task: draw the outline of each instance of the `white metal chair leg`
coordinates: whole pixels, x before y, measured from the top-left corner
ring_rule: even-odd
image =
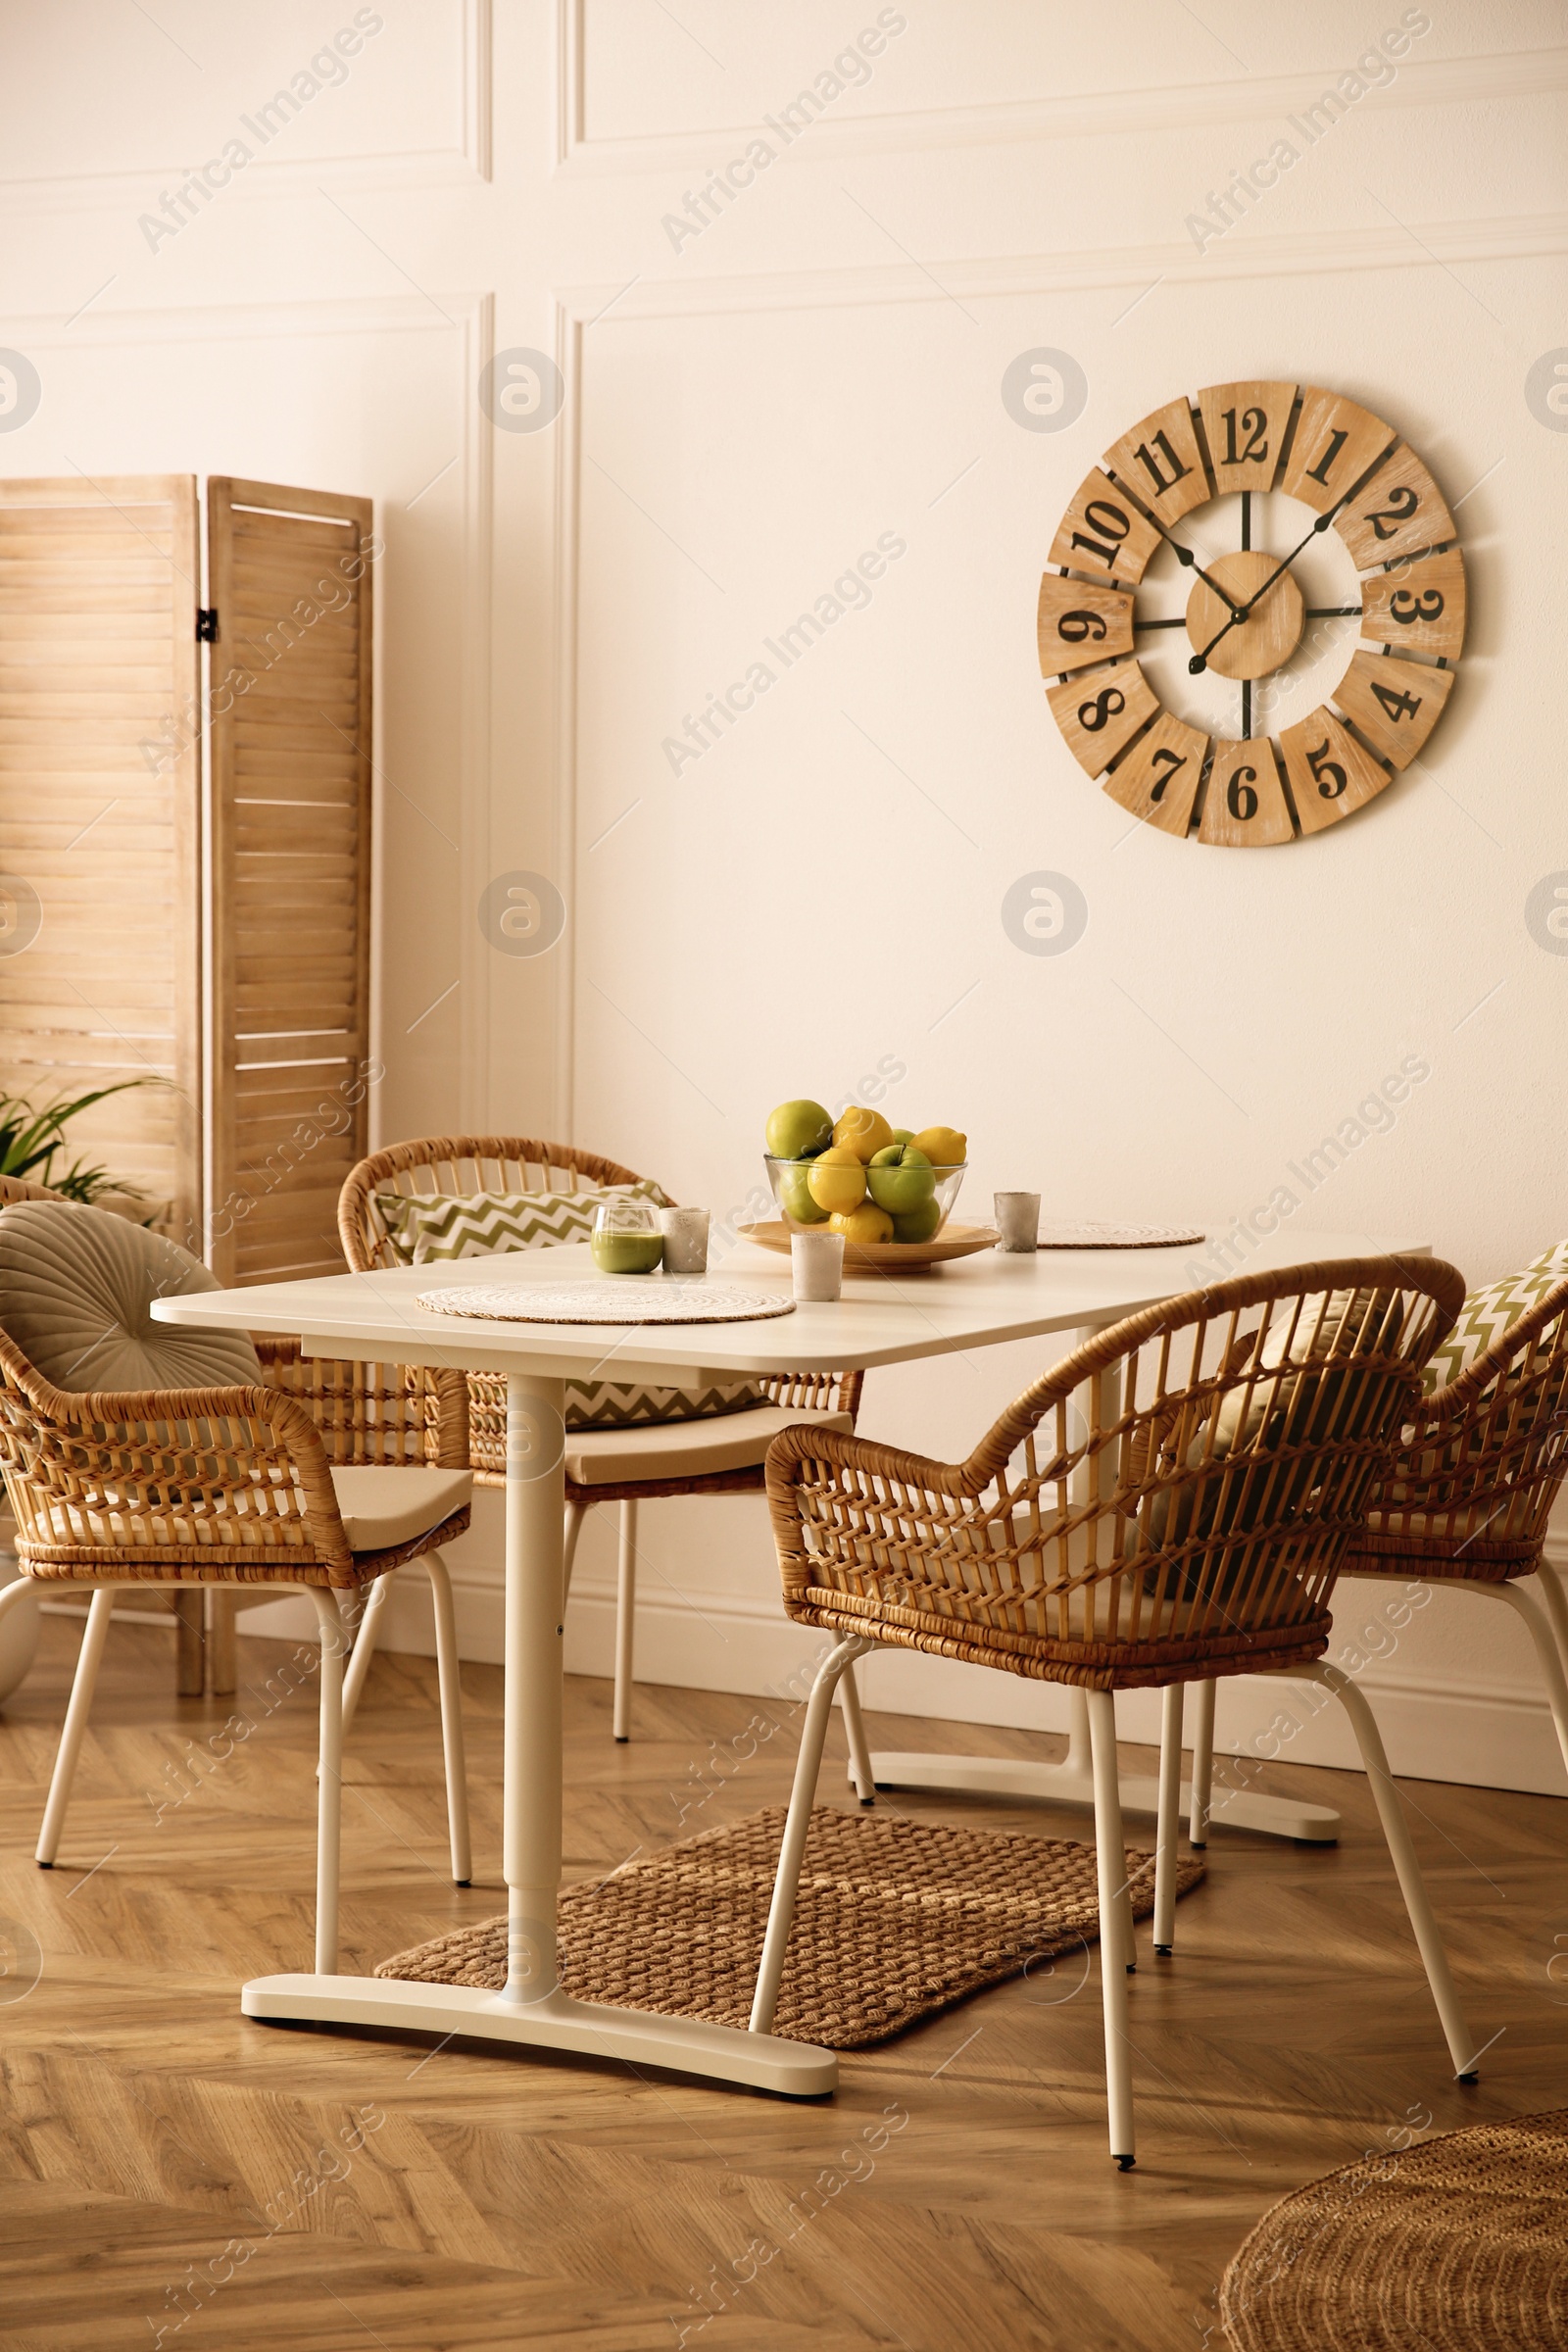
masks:
[[[771,2033],[794,1912],[800,1873],[835,1690],[845,1669],[875,1644],[852,1635],[839,1642],[819,1667],[808,1700],[750,2022],[752,2033]]]
[[[1543,1600],[1556,1638],[1564,1668],[1568,1672],[1568,1592],[1563,1572],[1543,1561],[1536,1571]]]
[[[385,1607],[393,1580],[390,1573],[373,1580],[366,1597],[353,1638],[353,1645],[343,1680],[342,1702],[343,1729],[346,1735],[355,1717],[377,1642],[379,1619]]]
[[[422,1555],[431,1585],[434,1611],[452,1874],[456,1885],[466,1886],[471,1883],[472,1870],[460,1663],[452,1589],[447,1565],[439,1549]]]
[[[635,1615],[637,1500],[626,1497],[620,1504],[612,1730],[615,1740],[624,1743],[629,1738],[629,1721],[632,1685]]]
[[[1095,1787],[1096,1837],[1107,2098],[1110,2153],[1121,2171],[1131,2170],[1136,2157],[1131,2082],[1127,1973],[1123,1961],[1119,1927],[1126,1878],[1125,1847],[1120,1799],[1113,1700],[1110,1691],[1091,1690],[1088,1695]]]
[[[1463,2082],[1477,2080],[1475,2044],[1466,2026],[1446,1955],[1426,1889],[1400,1799],[1392,1776],[1375,1719],[1363,1693],[1344,1672],[1326,1661],[1315,1661],[1283,1670],[1292,1679],[1313,1680],[1336,1694],[1350,1719],[1456,2075]]]
[[[843,1712],[850,1754],[850,1776],[861,1806],[872,1806],[875,1800],[875,1787],[870,1754],[863,1722],[853,1664],[841,1676],[838,1687],[839,1701]]]
[[[1212,1680],[1198,1685],[1196,1714],[1193,1731],[1193,1760],[1189,1842],[1200,1851],[1206,1845],[1211,1802],[1214,1722],[1216,1686]]]
[[[342,1695],[345,1636],[336,1592],[318,1587],[309,1587],[320,1633],[319,1745],[318,1779],[318,1827],[315,1974],[336,1975],[338,1962],[341,1829]]]
[[[1184,1690],[1178,1682],[1164,1689],[1156,1827],[1155,1896],[1153,1922],[1153,1947],[1157,1956],[1170,1956],[1173,1951],[1178,1854]]]
[[[564,1604],[568,1597],[578,1542],[590,1505],[570,1500],[566,1505],[564,1511],[563,1559]]]
[[[1493,1596],[1512,1607],[1529,1631],[1546,1685],[1547,1696],[1564,1763],[1568,1770],[1568,1678],[1564,1671],[1564,1661],[1553,1628],[1541,1604],[1512,1582],[1472,1585],[1467,1589]],[[1541,1581],[1545,1588],[1545,1574]]]
[[[117,1591],[113,1586],[99,1586],[93,1592],[35,1854],[39,1867],[52,1868],[56,1860],[79,1754],[91,1707]]]

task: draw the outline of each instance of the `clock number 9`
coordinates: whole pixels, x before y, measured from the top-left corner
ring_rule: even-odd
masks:
[[[1389,610],[1391,618],[1401,625],[1435,621],[1445,610],[1445,599],[1440,591],[1433,589],[1420,593],[1419,598],[1409,590],[1399,590],[1391,598]]]
[[[1093,636],[1098,642],[1106,636],[1106,621],[1101,613],[1085,609],[1076,609],[1061,614],[1057,621],[1058,636],[1069,643],[1078,644]]]
[[[1098,696],[1080,706],[1077,714],[1079,723],[1086,732],[1098,732],[1103,729],[1111,716],[1119,714],[1125,708],[1125,699],[1119,689],[1108,687],[1102,690]]]
[[[1329,739],[1314,749],[1308,749],[1305,755],[1310,771],[1316,781],[1321,796],[1333,800],[1341,796],[1347,788],[1348,776],[1343,766],[1327,758],[1330,748]]]
[[[1258,797],[1253,787],[1256,780],[1256,769],[1245,764],[1236,769],[1229,780],[1226,793],[1226,806],[1232,817],[1243,822],[1250,820],[1257,812]]]

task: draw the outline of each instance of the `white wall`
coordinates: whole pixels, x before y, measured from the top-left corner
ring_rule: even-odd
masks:
[[[355,18],[354,8],[161,0],[156,21],[99,0],[46,12],[0,4],[4,341],[35,357],[45,398],[0,458],[16,473],[186,466],[374,493],[383,514],[381,1135],[474,1123],[567,1136],[629,1160],[723,1213],[748,1200],[766,1108],[803,1090],[835,1101],[891,1059],[899,1114],[969,1129],[976,1202],[998,1183],[1037,1185],[1059,1213],[1230,1224],[1410,1053],[1432,1075],[1300,1212],[1315,1228],[1420,1236],[1482,1280],[1561,1236],[1561,1013],[1568,967],[1526,930],[1527,894],[1568,860],[1560,810],[1560,543],[1568,442],[1526,406],[1527,371],[1563,339],[1565,18],[1544,0],[1446,6],[1315,145],[1289,126],[1402,16],[1398,5],[1037,7],[903,5],[873,72],[789,145],[765,126],[880,11],[737,0],[382,0],[354,58],[172,237],[138,222]],[[1076,768],[1046,712],[1033,645],[1033,597],[1055,519],[1081,475],[1126,425],[1177,393],[1249,373],[1339,385],[1407,432],[1457,508],[1472,583],[1471,637],[1450,710],[1421,765],[1345,826],[1271,855],[1216,852],[1135,828]],[[1561,1786],[1524,1636],[1466,1599],[1433,1604],[1369,1679],[1407,1765],[1511,1785]],[[781,1679],[793,1654],[760,1507],[667,1503],[645,1512],[645,1672],[747,1689]],[[674,773],[664,741],[884,533],[905,544],[874,589],[715,746]],[[962,1446],[1039,1359],[1017,1348],[871,1378],[863,1426],[941,1452]],[[1054,1722],[1057,1697],[934,1662],[886,1658],[869,1670],[872,1701]],[[516,868],[548,874],[569,908],[561,947],[531,961],[493,952],[475,915],[485,883]],[[1021,955],[1000,921],[1007,886],[1039,868],[1068,873],[1090,906],[1084,939],[1058,958]],[[476,392],[490,347],[554,354],[565,403],[544,429],[491,431]],[[1040,345],[1068,351],[1089,382],[1084,413],[1057,434],[1023,430],[1000,397],[1008,362]],[[1247,219],[1196,237],[1188,217],[1283,135],[1304,151]],[[760,132],[781,153],[698,235],[664,221]],[[587,1539],[571,1657],[605,1662],[610,1527]],[[493,1643],[497,1546],[490,1497],[464,1556],[470,1642]],[[1236,1738],[1275,1700],[1232,1694]],[[1321,1726],[1290,1752],[1327,1756]]]

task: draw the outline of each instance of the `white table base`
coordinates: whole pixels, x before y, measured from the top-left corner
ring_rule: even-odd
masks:
[[[1089,1749],[1087,1706],[1081,1691],[1072,1691],[1068,1755],[1057,1764],[1036,1763],[1019,1759],[912,1752],[873,1752],[871,1759],[875,1787],[1027,1799],[1094,1807],[1094,1788]],[[1325,1806],[1227,1788],[1215,1779],[1209,1801],[1209,1824],[1255,1831],[1297,1840],[1326,1843],[1337,1840],[1341,1828],[1341,1815]],[[1120,1784],[1123,1812],[1157,1813],[1157,1780],[1124,1775]],[[1190,1818],[1191,1787],[1182,1784],[1179,1811]]]
[[[260,2020],[480,2038],[525,2048],[569,2051],[642,2068],[661,2068],[797,2097],[814,2097],[833,2091],[839,2079],[836,2054],[812,2045],[708,2024],[577,2001],[558,1989],[539,2001],[523,2002],[481,1988],[371,1978],[288,1974],[256,1979],[243,1987],[242,2013]]]
[[[564,1436],[563,1380],[512,1373],[508,1378],[503,1867],[509,1890],[509,1974],[504,1992],[398,1980],[303,1974],[258,1979],[243,1987],[243,2014],[270,2021],[482,2037],[527,2047],[573,2051],[635,2066],[659,2067],[808,2098],[831,2091],[837,2083],[837,2057],[820,2047],[710,2024],[576,2001],[561,1988],[557,1956],[557,1905],[562,1874]]]

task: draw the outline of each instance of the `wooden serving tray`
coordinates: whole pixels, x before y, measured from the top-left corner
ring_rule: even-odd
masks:
[[[860,1244],[846,1240],[844,1258],[846,1270],[904,1272],[925,1271],[940,1263],[994,1248],[1000,1237],[995,1229],[947,1223],[931,1241],[919,1244]],[[787,1255],[794,1231],[823,1231],[825,1227],[794,1227],[780,1219],[737,1226],[738,1236]]]

